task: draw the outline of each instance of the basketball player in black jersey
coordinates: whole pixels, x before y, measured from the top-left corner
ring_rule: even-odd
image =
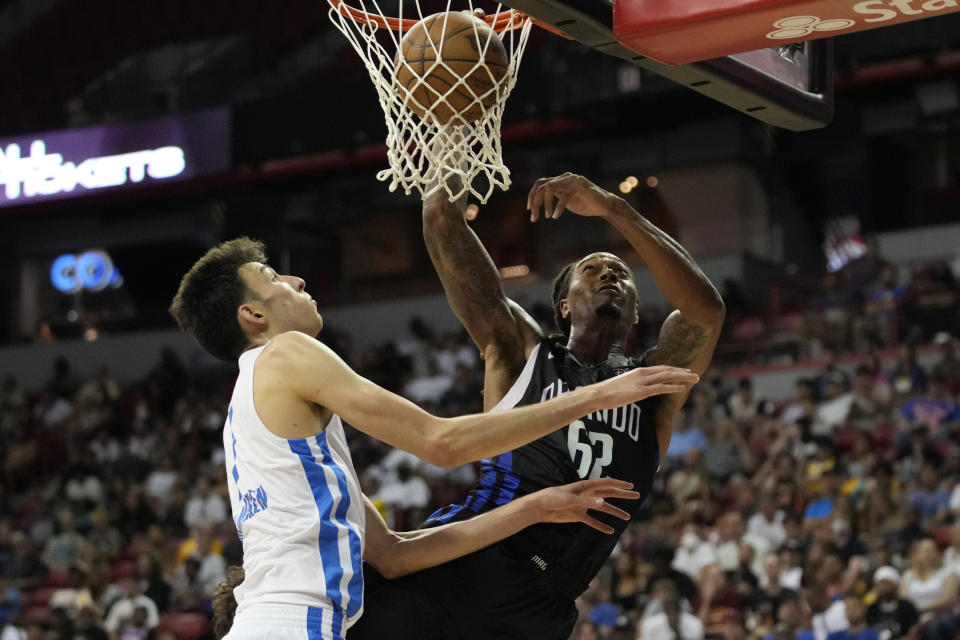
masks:
[[[668,301],[676,308],[663,323],[656,345],[637,360],[625,354],[625,342],[638,317],[637,293],[632,272],[620,258],[609,253],[594,253],[564,267],[555,282],[552,298],[560,337],[545,337],[536,322],[519,306],[505,296],[497,268],[464,218],[464,202],[449,203],[443,191],[423,202],[423,225],[426,244],[451,305],[480,350],[485,363],[484,410],[493,411],[540,402],[572,389],[637,367],[670,364],[703,374],[710,361],[726,314],[722,298],[688,253],[676,242],[621,199],[575,174],[537,180],[527,199],[532,221],[559,218],[564,211],[601,218],[618,230],[645,262]],[[577,617],[574,601],[600,569],[627,523],[597,515],[616,531],[606,536],[583,525],[538,525],[493,546],[450,563],[399,580],[370,582],[364,617],[351,631],[350,639],[489,639],[500,638],[563,640],[569,637]],[[620,409],[587,415],[556,432],[513,451],[483,461],[480,483],[462,504],[447,506],[429,517],[426,527],[469,518],[539,489],[590,477],[612,476],[632,482],[643,498],[649,493],[654,476],[669,444],[674,418],[686,399],[686,393],[651,398]],[[633,515],[643,500],[616,505]]]

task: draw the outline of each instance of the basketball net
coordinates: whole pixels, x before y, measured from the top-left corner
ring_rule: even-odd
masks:
[[[398,0],[399,19],[385,16],[376,0],[353,0],[358,7],[347,6],[342,0],[328,0],[331,6],[329,13],[332,22],[348,39],[365,64],[377,91],[387,127],[386,145],[389,167],[377,173],[377,180],[389,182],[390,192],[402,187],[407,196],[416,189],[424,199],[443,188],[452,202],[468,193],[485,203],[497,186],[504,191],[510,187],[510,173],[502,159],[500,128],[504,105],[515,84],[519,65],[531,28],[531,19],[511,10],[502,11],[499,4],[495,13],[484,18],[500,36],[509,57],[509,63],[503,81],[491,90],[496,95],[478,95],[462,78],[440,96],[433,110],[441,103],[455,113],[467,110],[453,108],[447,99],[455,91],[473,98],[471,105],[483,113],[477,121],[466,124],[454,117],[446,124],[439,121],[429,109],[421,118],[409,106],[423,81],[417,74],[406,91],[398,91],[393,77],[402,34],[424,18],[418,0]],[[443,67],[454,77],[467,77],[470,73],[455,72],[442,61],[439,51],[443,36],[431,46],[437,59],[435,64]],[[477,36],[484,54],[490,38]],[[486,66],[483,54],[471,71]],[[425,78],[433,67],[428,66],[422,74]],[[472,0],[467,0],[471,14],[473,10]],[[409,14],[405,20],[404,8]]]

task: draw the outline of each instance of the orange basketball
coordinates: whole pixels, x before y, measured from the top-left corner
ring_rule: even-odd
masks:
[[[458,122],[469,123],[478,120],[498,99],[509,63],[509,58],[501,40],[484,21],[466,12],[445,12],[428,16],[419,22],[402,37],[396,59],[395,82],[397,89],[407,106],[423,119],[428,110],[438,122],[445,124],[456,116]]]

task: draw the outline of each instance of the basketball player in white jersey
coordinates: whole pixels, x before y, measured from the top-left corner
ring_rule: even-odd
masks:
[[[227,474],[235,523],[243,542],[245,579],[235,591],[238,607],[229,639],[306,639],[341,640],[363,611],[362,559],[366,543],[368,562],[394,576],[430,567],[474,551],[538,521],[587,523],[604,531],[612,530],[586,513],[587,509],[623,517],[624,513],[605,503],[602,497],[635,497],[622,483],[578,484],[563,491],[548,493],[472,526],[441,528],[400,536],[388,531],[369,502],[362,496],[344,436],[340,416],[363,432],[441,466],[454,466],[512,449],[543,436],[592,411],[619,407],[653,395],[686,392],[699,378],[685,369],[662,367],[640,369],[535,406],[494,414],[440,419],[359,376],[316,338],[323,321],[301,278],[278,274],[267,264],[263,244],[241,237],[209,250],[185,275],[169,311],[212,355],[228,361],[238,360],[240,369],[224,430]]]

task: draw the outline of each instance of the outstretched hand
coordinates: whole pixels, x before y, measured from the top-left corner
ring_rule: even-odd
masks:
[[[582,216],[604,216],[612,212],[616,196],[594,184],[583,176],[567,172],[559,176],[539,179],[535,183],[528,196],[527,202],[531,223],[538,220],[542,211],[545,219],[558,219],[565,209]]]
[[[553,523],[583,523],[606,534],[614,534],[614,529],[588,514],[588,510],[603,512],[623,520],[629,520],[629,514],[607,503],[604,498],[613,498],[635,500],[641,497],[639,493],[631,490],[631,483],[611,478],[596,478],[541,490],[528,496],[534,508],[539,510],[538,521]]]
[[[667,365],[659,365],[650,367],[640,367],[593,385],[601,392],[598,404],[600,409],[614,408],[642,400],[652,396],[679,393],[687,393],[699,380],[699,376],[691,370]]]

